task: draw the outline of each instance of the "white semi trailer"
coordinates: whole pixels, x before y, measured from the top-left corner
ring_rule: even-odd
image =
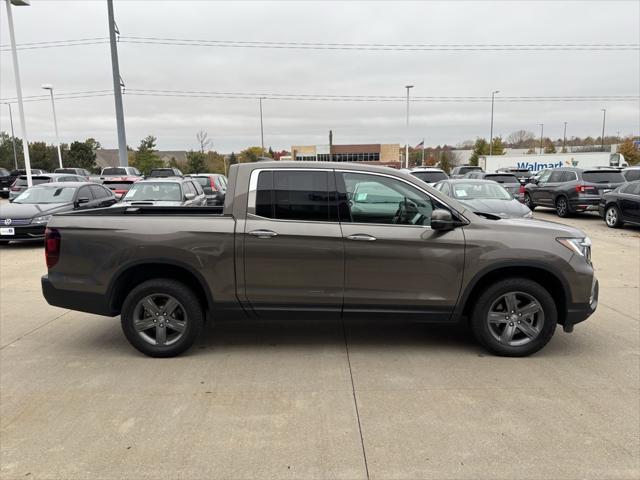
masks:
[[[626,166],[626,162],[623,156],[619,153],[597,152],[591,152],[587,153],[534,154],[506,155],[480,156],[478,164],[486,172],[494,172],[498,169],[502,168],[513,167],[520,169],[525,169],[535,172],[548,168],[569,167],[585,168],[606,167],[619,167]]]

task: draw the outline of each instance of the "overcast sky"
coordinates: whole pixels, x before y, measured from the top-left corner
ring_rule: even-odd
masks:
[[[497,89],[494,133],[505,135],[522,128],[540,133],[538,124],[545,123],[545,136],[562,137],[563,122],[568,122],[568,136],[600,135],[603,107],[607,109],[607,135],[640,133],[640,104],[637,99],[623,102],[506,103],[499,96],[640,95],[640,56],[638,51],[514,51],[436,52],[301,50],[119,44],[121,75],[128,89],[341,95],[405,95],[404,84],[414,84],[413,96],[488,96]],[[640,43],[640,2],[483,2],[291,2],[137,1],[115,1],[116,21],[123,36],[249,41],[405,44],[467,44]],[[215,150],[226,152],[260,144],[258,100],[136,96],[124,94],[127,143],[135,148],[144,135],[157,135],[159,149],[196,149],[195,133],[202,128],[212,136]],[[334,143],[405,143],[405,105],[402,101],[378,103],[274,100],[263,101],[265,146],[289,149],[292,144],[327,144],[328,129],[334,129]],[[19,51],[24,96],[43,94],[41,83],[53,83],[56,93],[112,89],[109,44],[26,50]],[[31,7],[13,7],[17,44],[108,36],[107,1],[32,1]],[[427,145],[450,144],[489,135],[490,103],[415,103],[411,107],[410,144],[417,144],[424,136]],[[58,100],[56,105],[62,142],[94,137],[109,149],[117,146],[113,97]],[[41,101],[25,103],[29,140],[54,140],[50,103]],[[0,97],[16,97],[10,52],[1,52]],[[0,44],[9,44],[5,5],[0,6]],[[9,130],[8,109],[1,105],[1,130]],[[18,137],[17,105],[13,108]]]

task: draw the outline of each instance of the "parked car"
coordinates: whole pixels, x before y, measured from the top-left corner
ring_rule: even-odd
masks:
[[[201,332],[205,317],[220,319],[233,313],[251,318],[318,316],[327,319],[365,315],[413,318],[419,321],[455,323],[467,320],[480,343],[497,355],[522,356],[536,352],[550,340],[559,322],[567,332],[596,311],[599,290],[591,260],[591,241],[582,231],[571,226],[537,220],[484,218],[411,175],[384,167],[332,162],[255,162],[230,166],[228,197],[224,207],[172,208],[119,206],[87,212],[55,215],[49,225],[45,250],[48,272],[42,279],[43,294],[51,305],[108,316],[120,315],[125,336],[140,352],[157,357],[175,356],[189,348]],[[129,192],[146,185],[138,181]]]
[[[103,177],[141,177],[142,175],[138,169],[134,167],[126,166],[128,167],[106,167],[102,169],[100,176]]]
[[[193,179],[203,188],[206,198],[206,205],[223,205],[225,200],[227,185],[227,177],[221,174],[192,174],[188,176]]]
[[[525,168],[511,167],[504,167],[496,169],[496,173],[507,173],[515,175],[522,185],[524,185],[529,182],[530,178],[533,176],[533,172]]]
[[[417,167],[409,171],[410,173],[424,182],[430,184],[431,184],[450,178],[443,169],[432,167]]]
[[[532,218],[532,214],[531,210],[515,198],[512,193],[508,191],[501,185],[492,180],[470,179],[465,178],[461,179],[454,179],[442,181],[434,185],[435,188],[448,196],[456,199],[476,214],[487,214],[494,215],[501,218]]]
[[[45,229],[52,216],[57,213],[111,206],[116,202],[114,195],[107,189],[92,182],[58,182],[44,183],[25,190],[9,204],[0,206],[0,244],[6,244],[14,240],[37,239],[44,239]]]
[[[26,175],[26,170],[23,169],[11,170],[8,178],[4,178],[3,185],[8,183],[8,190],[3,192],[3,197],[8,199],[9,195],[10,188],[20,176]],[[39,175],[46,174],[45,170],[37,169],[31,169],[31,175]]]
[[[85,178],[77,175],[63,174],[55,174],[46,173],[48,174],[32,175],[32,184],[33,186],[45,183],[54,182],[83,182],[87,181]],[[28,183],[27,176],[24,175],[17,178],[10,189],[9,196],[10,201],[14,199],[28,188]]]
[[[9,191],[13,181],[11,178],[11,173],[6,169],[0,167],[0,197],[5,198],[9,198]]]
[[[54,170],[54,173],[70,174],[77,175],[83,177],[88,180],[92,175],[89,171],[83,168],[70,168],[64,167],[66,168],[58,168]]]
[[[531,183],[525,185],[524,203],[532,210],[538,206],[555,208],[557,215],[561,217],[567,217],[575,213],[590,210],[597,210],[602,196],[620,186],[625,180],[621,172],[613,169],[596,169],[586,170],[569,167],[547,169],[542,175],[533,178]]]
[[[133,184],[127,192],[121,199],[121,204],[135,206],[145,205],[168,206],[206,206],[206,198],[203,189],[197,182],[193,181],[189,178],[156,178],[141,180]]]
[[[176,168],[156,168],[151,170],[149,174],[146,178],[170,177],[174,176],[181,177],[183,176],[182,172]]]
[[[640,225],[640,180],[626,183],[609,193],[604,194],[600,200],[599,209],[599,213],[609,228],[617,228],[621,227],[626,223],[636,225]]]
[[[632,167],[628,167],[623,169],[622,171],[623,177],[624,175],[626,181],[629,182],[633,181],[640,180],[640,166],[634,166]]]
[[[114,194],[117,200],[121,200],[124,195],[130,190],[133,184],[141,180],[143,177],[135,176],[132,177],[126,176],[122,177],[107,177],[103,180],[102,185],[111,190]]]
[[[519,199],[520,201],[524,201],[524,190],[521,183],[514,174],[504,173],[488,173],[480,171],[472,171],[465,174],[463,178],[490,180],[499,183],[515,198]]]
[[[453,179],[457,178],[461,178],[469,172],[474,171],[484,171],[480,166],[465,165],[461,166],[454,167],[449,177]]]

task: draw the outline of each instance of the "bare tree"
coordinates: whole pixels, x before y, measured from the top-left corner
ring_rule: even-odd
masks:
[[[200,130],[200,131],[196,133],[196,138],[200,146],[200,152],[204,154],[206,150],[209,150],[212,145],[212,140],[208,137],[208,133],[202,130]]]
[[[531,143],[535,140],[536,136],[532,132],[524,130],[519,130],[510,134],[507,138],[507,143],[514,148],[523,148],[532,147]]]

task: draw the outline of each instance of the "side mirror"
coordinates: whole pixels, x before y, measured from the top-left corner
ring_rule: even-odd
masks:
[[[193,200],[195,198],[195,194],[191,193],[186,193],[185,196],[185,200]]]
[[[458,226],[458,222],[454,220],[450,211],[442,209],[437,209],[432,212],[431,217],[431,229],[438,231],[444,231],[451,230],[457,226]]]
[[[76,208],[80,207],[81,205],[89,203],[90,199],[86,197],[81,197],[77,199],[75,203]]]

